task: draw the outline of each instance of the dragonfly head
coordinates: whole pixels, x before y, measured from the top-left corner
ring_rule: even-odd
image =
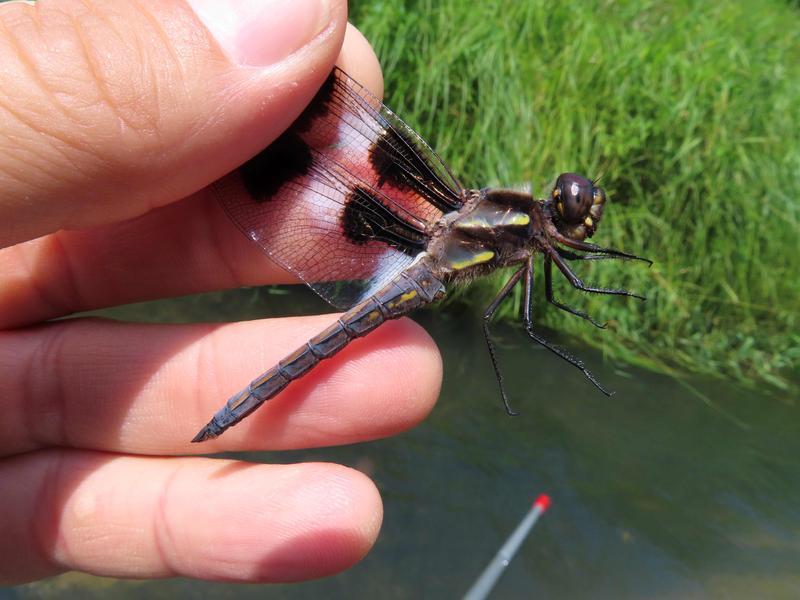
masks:
[[[602,188],[595,186],[591,180],[573,173],[564,173],[558,177],[551,195],[550,203],[552,208],[555,224],[560,233],[572,239],[580,241],[592,236],[603,213],[606,196]]]

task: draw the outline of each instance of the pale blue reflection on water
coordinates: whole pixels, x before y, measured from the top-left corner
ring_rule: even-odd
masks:
[[[184,580],[128,582],[72,574],[4,591],[19,597],[104,597],[113,592],[116,597],[335,598],[448,598],[461,596],[540,492],[549,492],[554,502],[496,588],[495,598],[630,597],[800,597],[800,412],[791,393],[776,397],[712,381],[688,381],[705,399],[689,391],[685,383],[630,368],[618,372],[598,355],[569,340],[558,340],[580,355],[617,394],[609,400],[597,392],[571,367],[527,343],[511,324],[497,326],[502,363],[514,404],[523,414],[515,419],[504,416],[480,332],[478,311],[422,312],[415,316],[438,341],[445,361],[445,381],[440,402],[422,426],[395,438],[345,447],[298,452],[250,454],[240,457],[255,461],[292,462],[311,459],[340,462],[368,472],[381,490],[385,506],[384,526],[375,548],[362,563],[346,573],[320,581],[288,586],[214,584]],[[275,315],[328,310],[309,293],[299,288],[282,296],[246,289],[117,310],[119,318],[153,319],[184,321],[258,317],[265,314],[265,303]]]

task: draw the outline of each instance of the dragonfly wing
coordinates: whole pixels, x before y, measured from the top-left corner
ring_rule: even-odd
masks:
[[[229,217],[279,265],[297,275],[337,308],[348,308],[376,291],[409,265],[426,248],[430,226],[446,212],[459,209],[462,201],[461,187],[443,163],[416,133],[343,71],[335,69],[305,111],[279,139],[233,173],[212,185],[215,193]]]

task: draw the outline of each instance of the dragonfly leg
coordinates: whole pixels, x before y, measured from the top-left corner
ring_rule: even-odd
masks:
[[[648,263],[651,267],[654,262],[646,258],[624,252],[609,248],[605,248],[592,243],[574,240],[561,234],[556,234],[552,236],[556,241],[571,248],[585,252],[591,252],[621,259],[637,260]]]
[[[546,298],[548,302],[558,308],[588,321],[595,326],[601,329],[606,329],[607,323],[600,323],[596,321],[585,312],[574,309],[556,300],[553,295],[552,278],[552,262],[550,258],[545,256],[544,260],[545,272],[545,278]]]
[[[542,337],[533,331],[532,310],[533,270],[532,257],[529,263],[525,268],[525,282],[524,280],[526,302],[523,307],[523,322],[524,328],[528,336],[543,347],[555,354],[582,372],[587,379],[598,389],[607,396],[612,396],[614,392],[609,392],[599,383],[595,377],[585,366],[582,361],[573,356],[564,350],[552,344]]]
[[[501,303],[510,293],[520,280],[527,270],[527,265],[514,273],[484,312],[483,319],[483,331],[492,364],[499,387],[503,404],[508,415],[516,417],[519,413],[513,410],[510,406],[497,359],[495,345],[491,338],[489,326],[492,317]]]
[[[572,261],[574,260],[579,261],[602,260],[630,260],[625,257],[609,254],[600,254],[596,253],[588,254],[579,254],[559,247],[555,247],[556,252],[564,259]]]
[[[572,270],[566,263],[559,253],[552,249],[548,249],[546,256],[550,258],[569,281],[572,286],[582,291],[594,293],[634,297],[640,300],[646,300],[643,296],[621,289],[616,289],[602,288],[586,285]]]

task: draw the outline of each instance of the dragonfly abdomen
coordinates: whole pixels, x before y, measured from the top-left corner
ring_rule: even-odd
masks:
[[[305,375],[321,361],[336,354],[354,339],[365,336],[387,320],[398,318],[429,302],[439,298],[444,292],[444,285],[426,270],[420,270],[420,279],[404,273],[373,295],[346,312],[337,321],[280,361],[273,367],[252,381],[248,386],[231,397],[192,441],[199,442],[217,437],[227,429],[243,419],[260,406],[283,390],[292,381]]]

